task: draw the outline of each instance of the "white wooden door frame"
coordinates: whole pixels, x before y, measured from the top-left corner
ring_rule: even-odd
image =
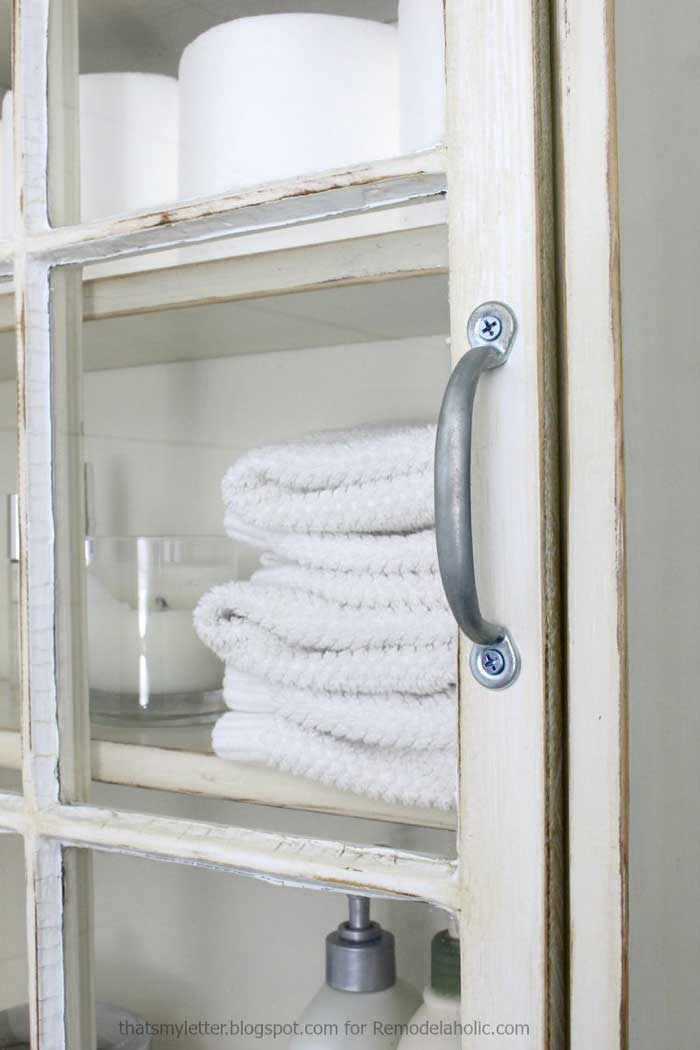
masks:
[[[614,0],[556,1],[555,34],[560,252],[560,332],[563,365],[564,501],[567,622],[568,780],[570,931],[571,952],[569,981],[571,1050],[624,1050],[627,1044],[627,658],[619,254],[618,173],[615,91]]]
[[[530,1032],[519,1045],[554,1049],[564,1045],[562,795],[562,759],[559,620],[557,397],[554,327],[554,265],[548,4],[536,1],[515,4],[508,0],[447,0],[448,118],[448,190],[453,360],[465,352],[467,318],[478,304],[496,299],[509,305],[516,314],[519,333],[507,364],[482,380],[472,485],[480,506],[474,511],[482,596],[488,615],[511,628],[523,660],[519,678],[506,690],[495,693],[476,684],[469,667],[469,643],[462,638],[460,667],[461,789],[459,852],[462,875],[462,988],[471,1016],[486,1024],[526,1023]],[[465,1047],[512,1047],[512,1038],[485,1031],[466,1040]]]
[[[76,183],[62,173],[75,170],[76,129],[60,106],[49,116],[47,91],[76,92],[76,0],[16,0],[15,113],[18,223],[13,255],[16,288],[20,401],[24,799],[0,795],[0,823],[23,832],[27,848],[33,1050],[61,1050],[90,1043],[91,1011],[66,1008],[66,976],[88,996],[91,960],[80,943],[91,896],[79,890],[90,875],[69,863],[70,851],[112,850],[239,871],[278,881],[431,900],[461,915],[465,1023],[527,1025],[518,1045],[533,1050],[556,1050],[564,1045],[561,819],[561,758],[558,533],[557,397],[554,336],[552,159],[550,137],[548,6],[547,0],[446,0],[449,124],[447,162],[450,214],[452,344],[455,361],[465,349],[462,338],[471,309],[488,299],[505,300],[516,313],[520,331],[508,368],[482,382],[475,428],[475,523],[484,607],[512,627],[524,664],[516,684],[498,695],[483,689],[471,677],[463,639],[461,666],[461,802],[458,862],[415,854],[96,809],[87,804],[90,750],[84,740],[88,700],[74,659],[84,635],[80,585],[71,585],[68,606],[58,603],[73,572],[80,527],[63,511],[80,503],[75,433],[76,360],[70,350],[82,316],[79,298],[61,276],[52,301],[51,269],[241,233],[409,204],[444,193],[445,150],[92,224],[52,227],[48,217],[71,218]],[[515,1045],[506,1030],[495,1037],[483,1027],[480,1034],[466,1034],[464,1046],[496,1049]]]

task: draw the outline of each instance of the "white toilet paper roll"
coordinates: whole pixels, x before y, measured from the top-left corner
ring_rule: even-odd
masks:
[[[83,221],[171,202],[177,197],[178,132],[178,92],[176,78],[140,73],[81,74],[80,85],[81,212]],[[5,235],[12,236],[14,229],[12,134],[12,95],[9,91],[3,100],[2,117],[2,155],[3,165],[2,210]]]
[[[129,210],[141,209],[173,202],[177,198],[178,134],[178,87],[175,77],[138,73],[83,74],[80,78],[81,120],[81,208],[83,222]]]
[[[444,17],[443,0],[399,0],[400,131],[401,153],[409,153],[432,147],[444,141],[446,105]]]
[[[193,197],[394,155],[398,152],[398,35],[395,27],[361,19],[321,14],[274,14],[242,18],[209,29],[184,50],[180,65],[180,197]]]

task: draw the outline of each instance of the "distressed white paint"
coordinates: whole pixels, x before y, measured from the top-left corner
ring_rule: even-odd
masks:
[[[32,830],[25,830],[25,863],[27,883],[27,920],[29,943],[28,963],[29,983],[31,1045],[38,1050],[65,1050],[64,1015],[65,985],[63,940],[64,884],[62,865],[62,848],[60,842],[36,836]]]
[[[566,539],[568,626],[569,838],[571,947],[570,951],[571,1050],[620,1050],[626,1046],[626,645],[618,253],[617,177],[612,0],[573,4],[559,0],[557,45],[562,245],[562,345],[565,351]]]
[[[82,478],[76,409],[80,360],[75,341],[82,322],[78,275],[60,275],[53,308],[58,317],[57,329],[51,334],[50,270],[27,247],[34,235],[48,228],[48,199],[56,221],[75,219],[79,189],[69,176],[77,170],[77,126],[52,137],[49,155],[49,70],[51,66],[52,108],[69,126],[77,121],[77,4],[72,0],[50,2],[16,4],[14,72],[14,115],[17,207],[14,275],[17,325],[21,561],[21,676],[24,792],[32,822],[25,836],[30,985],[29,999],[32,1046],[41,1050],[65,1050],[66,1046],[92,1046],[95,1042],[94,997],[91,958],[91,860],[89,854],[67,853],[56,840],[39,837],[36,818],[43,808],[61,798],[84,798],[90,782],[87,689],[74,686],[86,672],[79,658],[81,650],[81,601],[74,582],[80,582],[80,566],[69,549],[77,537],[74,477]],[[64,747],[59,757],[59,723]],[[76,993],[65,1001],[66,986]]]
[[[462,638],[460,670],[461,710],[461,806],[458,849],[462,882],[462,986],[470,1017],[491,1023],[513,1020],[530,1026],[518,1045],[534,1050],[564,1046],[561,880],[558,865],[560,761],[556,586],[556,480],[551,357],[553,320],[549,164],[546,122],[548,61],[545,3],[447,1],[448,159],[452,348],[455,361],[465,351],[466,322],[472,310],[486,300],[504,301],[516,312],[518,334],[508,364],[481,379],[475,418],[472,506],[480,597],[486,617],[508,626],[520,651],[523,667],[516,682],[500,693],[478,686],[469,669],[470,642]],[[463,1046],[506,1049],[514,1040],[489,1033],[465,1038]]]
[[[59,841],[64,845],[131,853],[157,860],[175,861],[206,867],[218,867],[273,881],[346,892],[364,889],[371,893],[409,899],[425,900],[452,911],[458,910],[459,889],[456,863],[446,858],[379,846],[358,846],[343,842],[266,832],[217,824],[78,805],[68,806],[58,804],[35,811],[28,809],[17,796],[0,795],[0,825],[30,836]],[[47,854],[50,870],[55,874],[56,861]],[[53,918],[60,924],[60,913]]]
[[[17,295],[18,381],[20,415],[19,458],[19,476],[27,478],[27,487],[20,496],[21,569],[22,591],[27,599],[21,606],[22,730],[25,741],[23,773],[25,795],[37,807],[58,800],[58,734],[54,640],[54,531],[52,473],[52,430],[49,313],[49,271],[43,264],[21,257],[17,266]]]
[[[117,316],[135,316],[142,313],[180,307],[262,299],[277,295],[326,290],[331,288],[447,272],[447,230],[445,226],[431,226],[310,246],[209,261],[116,276],[87,279],[83,285],[83,317],[87,322]],[[13,293],[0,290],[0,332],[15,331]]]
[[[358,166],[347,170],[302,177],[232,194],[179,205],[165,211],[143,213],[76,226],[67,226],[36,234],[32,250],[56,264],[79,262],[83,263],[124,256],[146,250],[172,248],[223,237],[291,227],[310,222],[378,211],[441,198],[446,192],[444,149],[438,148],[410,156]]]

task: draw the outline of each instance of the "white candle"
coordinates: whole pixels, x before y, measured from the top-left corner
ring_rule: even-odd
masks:
[[[145,707],[151,694],[197,693],[221,688],[223,672],[221,661],[196,637],[192,620],[192,610],[198,599],[213,584],[221,581],[222,566],[180,565],[158,566],[157,581],[151,581],[147,571],[140,581],[135,602],[119,601],[90,571],[88,575],[88,652],[89,683],[92,688],[137,697],[140,705]]]

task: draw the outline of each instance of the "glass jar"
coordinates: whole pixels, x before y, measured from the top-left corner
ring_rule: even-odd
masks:
[[[145,1021],[135,1014],[123,1008],[105,1003],[96,1003],[96,1022],[97,1050],[152,1050],[152,1038],[147,1032],[148,1027]],[[0,1050],[30,1050],[30,1034],[29,1007],[25,1004],[0,1011]]]
[[[189,725],[212,721],[224,708],[222,693],[223,664],[198,638],[193,627],[193,610],[202,595],[213,586],[238,576],[238,547],[227,538],[177,537],[93,538],[86,539],[87,586],[88,670],[92,719],[97,721],[124,724],[160,723]]]

